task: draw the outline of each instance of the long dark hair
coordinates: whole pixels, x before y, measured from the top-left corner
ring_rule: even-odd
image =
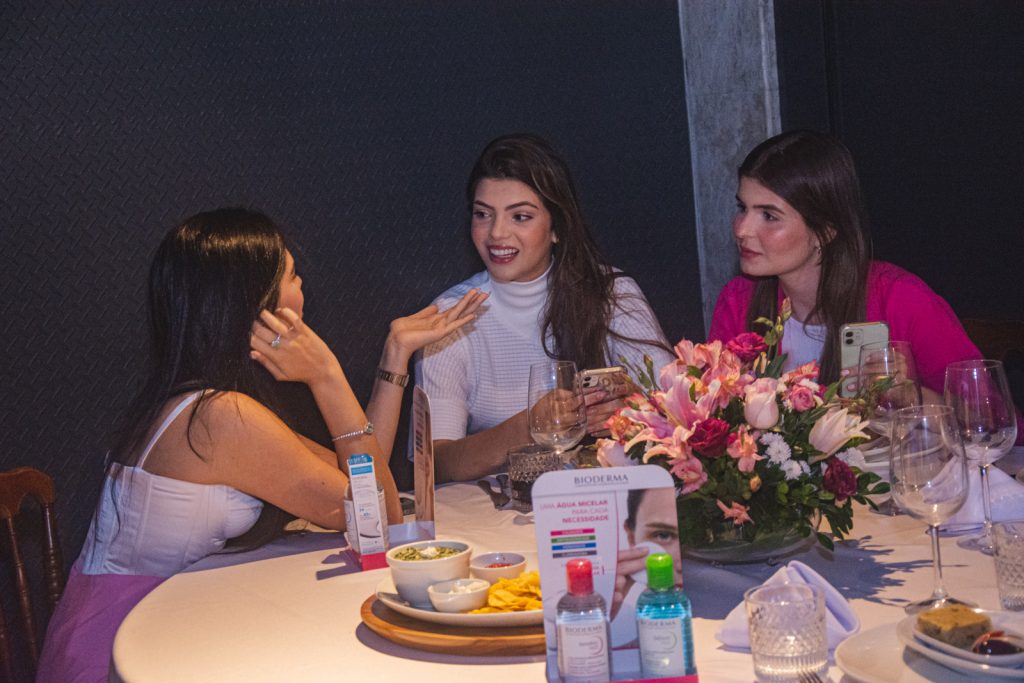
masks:
[[[261,310],[275,308],[285,267],[286,242],[276,225],[265,214],[240,208],[227,208],[196,214],[166,234],[156,252],[149,272],[149,353],[144,384],[129,405],[111,451],[108,471],[116,464],[134,466],[165,405],[175,397],[194,391],[204,391],[191,407],[187,431],[189,446],[198,458],[204,457],[193,444],[192,433],[202,406],[219,391],[233,391],[246,394],[273,409],[275,402],[270,388],[274,379],[248,356],[251,327]],[[243,536],[233,540],[232,545],[251,547],[269,540],[283,528],[285,513],[266,503],[258,523]]]
[[[821,272],[815,304],[807,320],[816,320],[825,326],[826,334],[821,362],[821,378],[829,383],[838,379],[840,368],[840,329],[843,324],[865,320],[867,284],[871,255],[868,219],[852,156],[846,146],[830,135],[806,130],[797,130],[778,135],[762,142],[749,153],[738,169],[738,176],[755,180],[794,207],[817,238],[821,248]],[[747,327],[754,330],[754,319],[763,316],[773,320],[777,313],[778,277],[765,277],[758,282],[748,314]]]
[[[664,345],[658,340],[637,340],[624,337],[610,328],[616,300],[614,280],[625,275],[611,268],[603,258],[584,218],[574,183],[567,164],[548,142],[536,135],[519,133],[499,137],[488,143],[472,168],[467,184],[467,198],[471,211],[478,183],[483,179],[516,180],[527,185],[540,197],[551,217],[552,230],[558,242],[553,245],[553,263],[550,276],[550,286],[541,328],[548,357],[574,361],[579,368],[594,368],[616,363],[617,359],[608,358],[608,337],[655,346]],[[548,334],[553,341],[553,348],[548,348]]]

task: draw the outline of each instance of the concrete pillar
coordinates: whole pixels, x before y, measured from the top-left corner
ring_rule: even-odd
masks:
[[[731,232],[731,224],[735,209],[736,168],[750,149],[760,141],[780,131],[778,79],[776,61],[773,0],[679,0],[679,9],[691,156],[700,278],[706,329],[710,324],[712,311],[719,291],[738,271],[737,258]]]

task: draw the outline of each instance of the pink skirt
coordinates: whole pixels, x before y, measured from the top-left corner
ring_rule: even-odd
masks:
[[[38,668],[37,683],[101,683],[107,680],[115,634],[122,621],[141,599],[167,578],[160,577],[110,574],[89,575],[81,574],[77,561],[72,569],[60,602],[50,620]]]

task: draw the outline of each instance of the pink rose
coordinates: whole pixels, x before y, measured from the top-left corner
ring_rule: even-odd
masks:
[[[786,395],[786,399],[794,411],[799,412],[804,412],[816,406],[816,393],[806,386],[802,385],[798,385],[789,389]]]
[[[718,418],[709,418],[700,422],[695,426],[693,434],[688,441],[692,449],[707,457],[712,458],[722,455],[727,445],[730,427],[728,423]]]
[[[835,495],[837,504],[841,504],[848,498],[857,493],[857,485],[856,476],[847,464],[834,456],[827,461],[828,467],[823,477],[823,485],[825,489]]]
[[[751,332],[746,332],[738,335],[734,338],[726,343],[726,347],[740,358],[744,362],[748,362],[754,359],[762,352],[767,351],[768,347],[762,336]]]
[[[778,380],[770,378],[760,378],[745,387],[744,410],[744,416],[747,422],[754,428],[763,430],[772,428],[778,423],[780,414],[777,399]]]

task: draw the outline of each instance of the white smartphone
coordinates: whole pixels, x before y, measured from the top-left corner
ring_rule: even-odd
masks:
[[[583,388],[601,387],[606,390],[611,391],[614,381],[616,375],[624,372],[623,368],[619,366],[583,370],[580,373],[580,380]]]
[[[843,397],[851,397],[857,394],[857,383],[856,370],[859,365],[860,350],[863,345],[889,341],[889,327],[883,320],[878,322],[850,323],[843,325],[840,332],[841,348],[841,368],[854,368],[854,374],[842,381],[840,392]]]

